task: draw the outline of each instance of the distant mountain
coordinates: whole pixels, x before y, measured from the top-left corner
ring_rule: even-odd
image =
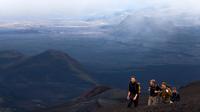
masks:
[[[56,50],[48,50],[37,55],[29,57],[6,68],[0,71],[0,84],[11,91],[16,96],[13,100],[14,105],[19,108],[30,110],[33,108],[40,107],[53,104],[67,100],[79,95],[80,93],[88,88],[93,86],[97,84],[84,69],[81,64],[67,54]]]
[[[127,108],[127,103],[126,99],[127,91],[125,91],[117,89],[108,89],[107,87],[101,86],[95,88],[87,94],[90,94],[91,97],[84,97],[80,101],[79,97],[78,99],[68,103],[61,105],[35,111],[36,112],[87,112],[133,112],[131,111],[140,112],[189,112],[187,111],[194,112],[199,112],[200,102],[199,104],[200,96],[200,82],[196,82],[188,85],[180,89],[181,101],[178,103],[170,105],[165,104],[161,104],[156,106],[150,107],[147,106],[147,101],[148,97],[146,95],[142,95],[140,99],[140,104],[138,108],[134,109],[134,107],[130,109]]]
[[[21,61],[21,62],[14,65],[8,68],[8,69],[12,69],[9,71],[5,73],[12,74],[19,73],[22,75],[23,73],[25,78],[26,77],[29,79],[33,80],[35,78],[29,78],[31,77],[27,76],[27,73],[31,73],[29,75],[37,78],[39,78],[34,81],[46,80],[47,81],[49,80],[50,82],[53,77],[46,77],[48,76],[52,76],[50,75],[51,73],[54,77],[56,73],[57,74],[63,74],[63,76],[67,75],[72,74],[82,80],[88,81],[90,83],[95,83],[88,75],[83,69],[83,68],[76,60],[72,58],[68,55],[62,52],[54,50],[48,50],[38,55],[30,57],[25,60]],[[60,77],[60,80],[62,80],[66,78],[66,77],[64,78]],[[18,81],[23,79],[19,78],[19,80],[17,79]],[[43,75],[48,75],[46,76],[41,76]],[[34,74],[36,75],[31,75]],[[39,76],[41,77],[36,77]],[[14,74],[13,76],[15,76]]]
[[[21,53],[17,51],[13,50],[7,50],[5,51],[0,51],[0,68],[4,68],[14,63],[18,62],[26,57]]]

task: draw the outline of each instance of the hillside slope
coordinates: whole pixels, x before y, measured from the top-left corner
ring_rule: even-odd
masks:
[[[26,56],[19,52],[14,50],[7,50],[5,51],[0,51],[0,69],[3,69],[10,65],[19,61],[20,61],[26,57]]]
[[[134,112],[184,112],[199,112],[200,110],[200,85],[200,81],[198,82],[192,83],[180,89],[181,98],[181,102],[171,105],[164,104],[157,105],[159,106],[150,107],[146,106],[147,104],[147,98],[146,96],[142,96],[140,101],[140,105],[139,107],[135,109],[136,108],[127,109],[126,104],[127,106],[127,102],[125,98],[126,96],[126,91],[115,89],[109,89],[106,87],[98,87],[89,92],[90,96],[93,96],[91,97],[83,97],[68,103],[61,105],[45,109],[41,109],[40,111],[37,110],[36,112]],[[101,90],[103,91],[98,91]]]
[[[96,85],[96,82],[91,78],[89,74],[80,63],[71,57],[66,53],[55,50],[48,50],[37,55],[28,57],[22,60],[18,60],[17,63],[13,63],[0,71],[0,83],[3,87],[8,89],[0,89],[0,93],[4,96],[8,93],[12,93],[13,98],[11,98],[11,105],[16,108],[20,108],[24,110],[31,110],[34,108],[43,107],[54,104],[60,103],[79,95],[84,91]]]

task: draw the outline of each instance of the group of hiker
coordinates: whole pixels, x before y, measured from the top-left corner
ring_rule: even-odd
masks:
[[[180,96],[178,92],[177,91],[176,87],[171,88],[166,82],[162,82],[160,87],[159,84],[157,84],[156,80],[153,79],[149,81],[149,87],[148,92],[149,90],[148,106],[150,106],[160,104],[162,103],[167,104],[172,104],[172,103],[180,101]],[[141,92],[141,88],[140,84],[137,80],[135,76],[132,76],[130,79],[128,90],[127,100],[129,100],[128,105],[128,107],[131,107],[133,103],[136,108],[138,105],[139,99]]]

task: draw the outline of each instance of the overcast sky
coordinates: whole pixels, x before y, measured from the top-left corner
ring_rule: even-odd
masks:
[[[0,0],[0,17],[11,17],[9,18],[20,17],[32,16],[36,17],[38,16],[45,17],[62,16],[69,17],[69,18],[86,16],[96,13],[94,14],[112,13],[119,10],[125,10],[130,9],[137,10],[141,10],[145,8],[157,8],[157,9],[165,7],[171,8],[174,11],[189,11],[195,13],[200,13],[200,0]]]

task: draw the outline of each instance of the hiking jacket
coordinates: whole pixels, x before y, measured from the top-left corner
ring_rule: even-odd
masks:
[[[129,85],[129,93],[130,91],[131,95],[135,95],[140,93],[140,88],[138,83],[136,82],[134,83],[130,82]]]
[[[170,88],[165,88],[167,89],[163,89],[161,93],[161,97],[163,102],[165,103],[169,103],[171,99],[172,93]]]
[[[171,101],[175,102],[176,101],[180,101],[180,97],[179,93],[172,93]]]
[[[161,88],[157,85],[155,86],[150,86],[150,90],[149,93],[150,91],[150,96],[153,96],[154,97],[158,95],[159,94],[154,91],[161,91]]]

